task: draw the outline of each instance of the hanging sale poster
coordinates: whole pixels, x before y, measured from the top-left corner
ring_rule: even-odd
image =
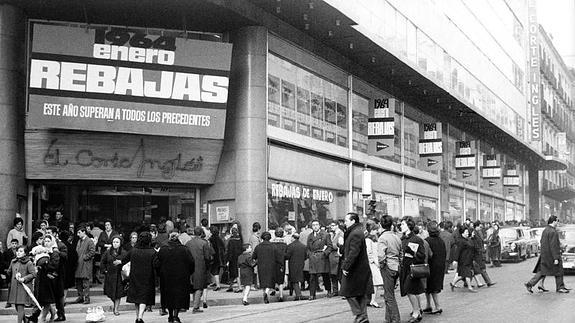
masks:
[[[500,191],[502,184],[502,175],[500,157],[502,155],[494,154],[488,154],[483,156],[483,167],[481,168],[481,172],[483,184],[482,186],[494,191]]]
[[[424,168],[428,170],[439,170],[443,168],[443,158],[442,129],[441,123],[423,123],[420,127],[419,153]]]
[[[458,141],[456,144],[455,167],[456,171],[456,180],[464,182],[471,181],[475,179],[477,174],[476,167],[476,145],[475,141]]]
[[[519,193],[520,181],[520,177],[517,171],[517,165],[513,163],[508,163],[510,164],[505,165],[505,173],[503,177],[503,185],[505,189],[505,195],[514,196]]]
[[[395,99],[391,98],[382,98],[380,99],[374,99],[372,113],[373,117],[368,119],[368,151],[370,155],[377,156],[393,156],[395,152],[394,150],[395,128],[395,121],[394,117],[395,113]]]

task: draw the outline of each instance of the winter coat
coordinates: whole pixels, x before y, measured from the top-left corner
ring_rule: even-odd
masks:
[[[63,281],[64,285],[64,289],[70,288],[75,286],[75,271],[77,267],[78,263],[78,257],[76,249],[76,245],[74,245],[67,241],[61,241],[66,246],[67,252],[67,258],[65,264],[65,277]]]
[[[217,235],[212,235],[208,240],[211,246],[214,251],[213,261],[211,262],[210,271],[212,275],[218,275],[221,267],[225,266],[225,246],[223,240]]]
[[[109,235],[106,231],[102,231],[99,236],[96,244],[96,248],[97,252],[103,254],[107,249],[104,245],[108,244],[111,245],[112,243],[112,238],[119,235],[116,231],[112,230]]]
[[[306,246],[298,240],[295,240],[287,246],[285,258],[288,260],[289,274],[289,279],[288,277],[290,283],[299,282],[304,282],[304,276],[303,269],[305,260],[308,256]]]
[[[37,274],[36,268],[31,260],[26,255],[22,258],[18,259],[16,258],[11,261],[8,270],[8,275],[10,278],[10,285],[7,303],[10,304],[25,304],[23,305],[31,304],[31,300],[21,283],[17,281],[16,274],[19,272],[25,283],[31,291],[33,288],[32,282]]]
[[[121,273],[122,265],[121,263],[117,265],[113,263],[116,259],[122,261],[125,256],[126,256],[127,252],[120,247],[117,251],[111,248],[106,250],[102,256],[101,261],[101,268],[105,275],[104,286],[104,294],[112,300],[120,299],[125,296],[124,285],[123,285]]]
[[[402,260],[400,268],[400,288],[401,296],[406,296],[407,294],[418,295],[424,292],[423,280],[419,278],[410,278],[411,268],[411,264],[423,264],[425,260],[425,247],[422,239],[411,232],[407,235],[405,235],[401,238],[402,244]],[[418,244],[415,253],[409,245],[410,244]]]
[[[319,231],[317,234],[313,232],[309,235],[307,244],[309,263],[309,270],[310,274],[321,273],[330,273],[330,268],[329,255],[333,249],[332,241],[329,234],[323,231]]]
[[[426,292],[431,293],[439,293],[443,289],[443,285],[445,273],[446,260],[446,247],[444,241],[440,238],[440,234],[432,231],[429,236],[426,240],[428,243],[432,254],[428,261],[430,271],[430,275],[427,280]]]
[[[541,237],[541,246],[540,255],[534,271],[540,271],[542,275],[549,276],[564,276],[560,246],[559,235],[556,229],[552,226],[548,225],[543,231]],[[558,259],[558,263],[556,266],[553,262]]]
[[[238,277],[238,258],[242,253],[242,241],[240,236],[231,236],[228,240],[226,251],[226,255],[225,257],[228,263],[229,273],[229,279],[231,283],[234,279]]]
[[[261,288],[275,288],[275,279],[276,267],[280,265],[276,256],[276,249],[272,243],[264,240],[257,246],[253,253],[252,258],[257,261],[259,282]]]
[[[237,264],[239,269],[240,275],[240,281],[242,286],[248,286],[253,284],[254,268],[256,265],[256,261],[252,257],[252,253],[243,253],[238,256]]]
[[[458,257],[456,261],[458,262],[457,267],[458,276],[471,278],[473,275],[473,268],[474,246],[473,241],[460,236],[456,240],[457,247],[458,253]]]
[[[155,267],[159,269],[161,297],[161,304],[162,308],[175,309],[188,309],[190,305],[190,293],[192,289],[191,282],[191,277],[195,270],[194,258],[190,250],[185,246],[181,244],[179,240],[169,240],[165,246],[161,247],[156,258]]]
[[[129,281],[129,285],[126,302],[137,304],[155,305],[155,280],[154,259],[156,256],[156,251],[152,248],[141,248],[135,247],[129,252],[128,252],[122,262],[122,266],[128,262],[131,262]]]
[[[208,286],[209,278],[209,273],[208,268],[213,259],[214,251],[211,247],[209,242],[197,236],[193,236],[186,244],[186,246],[190,251],[194,260],[194,269],[191,281],[193,290],[202,290]]]
[[[75,278],[84,278],[91,279],[93,272],[93,259],[96,251],[95,249],[95,245],[92,239],[86,236],[83,240],[78,240],[76,250],[78,256],[77,261],[77,266],[75,272]]]
[[[273,241],[272,243],[274,246],[275,250],[276,264],[274,274],[274,282],[277,284],[283,284],[285,280],[285,257],[287,248],[287,244],[282,240]]]
[[[358,297],[366,295],[371,295],[373,292],[373,286],[367,251],[363,226],[358,223],[356,223],[347,229],[344,235],[343,258],[341,269],[348,273],[342,275],[340,294],[345,297]]]
[[[37,277],[34,284],[35,295],[38,301],[42,305],[44,305],[56,303],[56,300],[63,296],[63,290],[59,288],[60,284],[58,275],[58,271],[60,256],[58,251],[54,250],[50,255],[48,261],[43,261],[39,266],[40,260],[37,264],[38,270]]]
[[[340,259],[340,251],[337,245],[340,237],[343,237],[344,233],[340,230],[338,229],[335,233],[331,234],[330,235],[331,240],[332,244],[332,251],[330,252],[328,257],[330,265],[330,274],[334,275],[338,275],[338,270]]]

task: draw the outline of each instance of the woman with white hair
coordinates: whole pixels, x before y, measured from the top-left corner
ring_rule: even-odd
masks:
[[[57,300],[63,296],[63,289],[57,287],[61,285],[58,270],[60,258],[60,254],[57,247],[57,243],[54,237],[50,235],[44,235],[42,244],[47,250],[48,248],[49,258],[45,261],[40,261],[36,263],[38,270],[37,278],[35,284],[37,299],[42,308],[40,315],[41,322],[45,322],[48,312],[50,312],[53,320],[55,316],[55,304]]]

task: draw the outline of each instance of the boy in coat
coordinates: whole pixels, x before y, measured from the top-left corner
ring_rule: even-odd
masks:
[[[92,277],[93,261],[95,253],[95,245],[92,239],[88,237],[86,227],[78,227],[77,234],[78,238],[79,238],[76,249],[78,255],[77,266],[75,273],[76,286],[78,293],[77,303],[90,304],[90,299],[89,293],[90,291],[90,278]]]
[[[293,242],[287,246],[285,258],[288,260],[289,274],[289,282],[294,291],[296,295],[294,300],[301,300],[302,298],[300,286],[304,281],[304,276],[303,269],[305,261],[307,258],[307,253],[306,246],[298,240],[300,237],[298,233],[294,233],[292,236]]]

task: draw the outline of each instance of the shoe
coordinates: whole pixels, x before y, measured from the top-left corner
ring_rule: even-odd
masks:
[[[76,303],[83,303],[84,301],[83,297],[79,297],[73,302]]]
[[[90,304],[90,299],[87,297],[86,296],[83,302],[83,304],[88,305],[86,304]]]
[[[333,294],[330,292],[327,293],[327,298],[329,298],[333,297]]]
[[[234,289],[232,287],[228,287],[230,288],[226,289],[226,292],[234,292]]]
[[[477,293],[477,290],[476,289],[468,288],[469,292],[476,293]]]
[[[270,296],[275,296],[276,292],[277,291],[273,290],[270,292]]]
[[[368,305],[368,306],[376,308],[380,308],[381,307],[378,303],[374,302],[370,302]]]
[[[564,287],[562,288],[565,289],[569,291],[573,289],[565,287]]]
[[[333,292],[332,296],[335,297],[339,296],[339,295],[338,291],[334,291],[336,292]]]
[[[431,313],[433,311],[431,307],[427,308],[426,308],[421,311],[424,313]]]
[[[160,309],[159,313],[161,315],[159,316],[164,316],[168,314],[168,312],[164,309]]]
[[[7,303],[5,306],[5,308],[10,308],[12,305],[13,304]]]
[[[214,288],[213,291],[218,291],[222,288],[219,286],[218,286]]]
[[[450,281],[449,285],[450,283],[451,291],[453,292],[455,290],[456,286],[452,283]]]
[[[66,321],[66,320],[65,316],[59,316],[53,321],[57,322]]]
[[[119,316],[120,314],[120,312],[116,311],[115,311],[112,313],[116,316]]]
[[[204,313],[202,312],[204,311],[198,308],[194,308],[192,311],[192,314],[200,313]]]
[[[316,296],[310,296],[309,299],[309,301],[312,301],[316,299]]]
[[[38,322],[38,318],[33,316],[33,315],[29,316],[25,316],[25,320],[26,322],[30,322],[37,323]]]
[[[477,288],[480,288],[485,287],[485,284],[480,284],[482,285],[478,285]]]
[[[409,323],[413,323],[418,322],[422,320],[422,315],[421,314],[417,316],[419,317],[416,317],[410,316],[410,319],[406,322]]]
[[[564,288],[562,288],[556,291],[558,293],[569,293],[570,291]]]
[[[487,284],[487,287],[490,287],[496,284],[495,282],[491,282]]]
[[[549,292],[549,290],[542,287],[543,286],[538,286],[538,290],[542,292]]]
[[[174,319],[169,317],[168,319],[168,323],[175,323]]]
[[[208,306],[207,302],[203,302],[203,308],[207,309],[208,307]]]
[[[529,293],[533,293],[532,287],[529,283],[525,283],[524,285]]]
[[[249,302],[242,300],[242,304],[245,306],[249,305]]]
[[[432,311],[428,314],[435,314],[433,315],[437,314],[440,314],[444,311],[441,309],[439,309],[435,311]]]
[[[265,304],[269,304],[269,301],[267,293],[264,293],[263,295],[263,299]]]
[[[278,302],[283,302],[284,301],[283,297],[278,297]]]
[[[181,321],[179,317],[174,317],[174,322],[181,323]]]

